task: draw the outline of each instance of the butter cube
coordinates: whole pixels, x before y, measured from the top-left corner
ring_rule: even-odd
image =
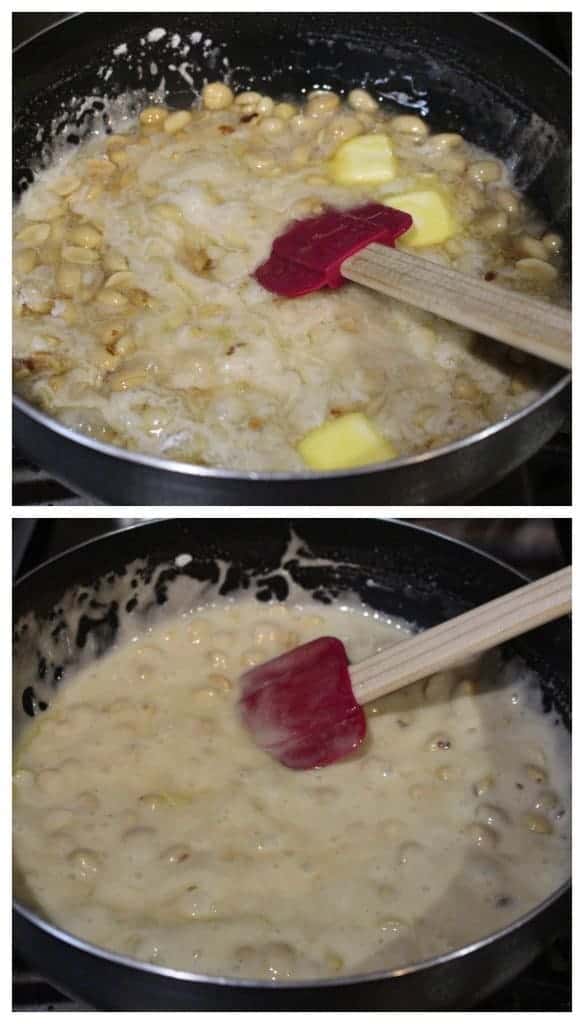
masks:
[[[390,181],[397,176],[397,163],[394,157],[390,141],[385,134],[365,134],[351,139],[341,144],[329,162],[330,174],[335,183],[343,185],[375,185]]]
[[[317,470],[331,470],[348,468],[385,460],[395,458],[397,453],[393,446],[381,436],[367,417],[361,413],[350,413],[327,421],[307,434],[297,445],[297,450],[309,468]]]
[[[441,191],[436,188],[386,196],[383,200],[384,204],[410,214],[413,219],[413,225],[400,239],[400,245],[414,248],[440,244],[457,232],[457,224],[447,199]]]

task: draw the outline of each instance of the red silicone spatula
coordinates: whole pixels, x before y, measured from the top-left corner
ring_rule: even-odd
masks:
[[[297,298],[325,287],[338,288],[348,279],[445,318],[456,323],[567,368],[571,366],[571,328],[569,311],[451,269],[435,262],[394,248],[395,241],[413,225],[409,214],[380,204],[371,203],[346,211],[329,210],[319,216],[295,222],[274,241],[270,257],[255,272],[256,280],[268,290],[282,297]]]
[[[567,613],[571,606],[571,568],[566,568],[406,640],[351,667],[341,640],[329,637],[317,639],[252,669],[242,676],[239,705],[243,720],[252,733],[257,744],[286,766],[295,769],[308,769],[329,765],[356,750],[366,735],[366,722],[362,705],[475,655]]]

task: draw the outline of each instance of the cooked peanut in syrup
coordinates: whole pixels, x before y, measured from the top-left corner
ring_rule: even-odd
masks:
[[[300,105],[252,92],[234,93],[228,85],[217,81],[204,87],[199,105],[175,111],[159,104],[144,108],[137,118],[121,117],[113,134],[92,135],[39,174],[16,207],[14,219],[14,365],[17,390],[37,406],[81,433],[125,448],[181,461],[242,470],[336,469],[426,451],[469,434],[508,416],[538,396],[547,381],[546,367],[443,320],[354,285],[287,301],[264,291],[251,274],[269,254],[273,240],[294,219],[315,215],[330,205],[344,210],[372,199],[408,211],[415,224],[399,243],[419,255],[511,288],[556,301],[565,301],[560,269],[562,240],[523,201],[506,166],[453,132],[434,133],[418,115],[389,113],[366,91],[354,88],[345,100],[330,91],[312,92]]]
[[[235,706],[239,673],[316,635],[338,635],[355,662],[407,636],[408,631],[357,604],[330,607],[311,601],[264,605],[244,596],[219,600],[138,633],[64,683],[49,708],[26,729],[16,747],[14,812],[16,893],[52,922],[87,941],[152,964],[194,972],[282,981],[347,975],[404,965],[464,945],[505,926],[551,894],[568,877],[570,855],[567,732],[540,708],[537,680],[518,664],[495,669],[490,659],[436,675],[368,707],[368,738],[354,756],[324,769],[294,773],[259,750],[241,724]]]

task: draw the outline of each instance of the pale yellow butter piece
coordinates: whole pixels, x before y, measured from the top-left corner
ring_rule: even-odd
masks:
[[[353,467],[395,458],[397,453],[391,443],[383,438],[368,418],[362,413],[351,413],[325,421],[322,425],[309,432],[297,445],[297,449],[307,466],[316,470],[333,470]]]
[[[335,183],[343,185],[374,185],[393,180],[397,175],[397,164],[390,141],[385,134],[365,134],[353,138],[341,144],[329,162],[330,175]]]
[[[457,232],[457,224],[449,203],[442,191],[435,189],[426,189],[418,191],[387,196],[382,200],[384,204],[410,214],[413,219],[413,226],[400,238],[400,245],[414,248],[441,244]]]

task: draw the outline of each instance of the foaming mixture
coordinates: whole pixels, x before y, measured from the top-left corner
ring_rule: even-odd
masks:
[[[203,88],[201,101],[188,110],[171,110],[160,102],[134,113],[112,115],[114,134],[93,134],[41,171],[14,210],[14,364],[16,388],[26,399],[77,431],[120,447],[185,462],[248,471],[289,471],[337,469],[431,450],[505,418],[536,398],[551,379],[546,366],[441,319],[352,284],[295,300],[284,300],[264,291],[251,275],[270,253],[273,240],[295,219],[316,215],[329,206],[345,209],[375,200],[411,212],[415,226],[398,242],[420,256],[513,289],[565,303],[561,272],[561,239],[522,198],[506,165],[453,132],[432,132],[426,120],[381,107],[370,93],[354,88],[345,99],[329,91],[312,92],[301,103],[281,102],[255,92],[234,93],[228,85],[217,81]]]
[[[16,890],[22,900],[62,928],[97,945],[149,963],[199,973],[280,981],[341,976],[393,967],[443,953],[503,927],[549,896],[570,875],[568,734],[552,713],[542,713],[537,679],[518,662],[501,666],[494,655],[434,676],[367,707],[368,738],[351,758],[321,770],[293,773],[259,750],[241,725],[235,706],[239,673],[317,635],[331,634],[343,639],[354,662],[407,637],[408,629],[354,602],[327,606],[311,599],[263,605],[250,595],[216,600],[139,631],[65,682],[48,709],[23,731],[15,751],[14,799]]]

